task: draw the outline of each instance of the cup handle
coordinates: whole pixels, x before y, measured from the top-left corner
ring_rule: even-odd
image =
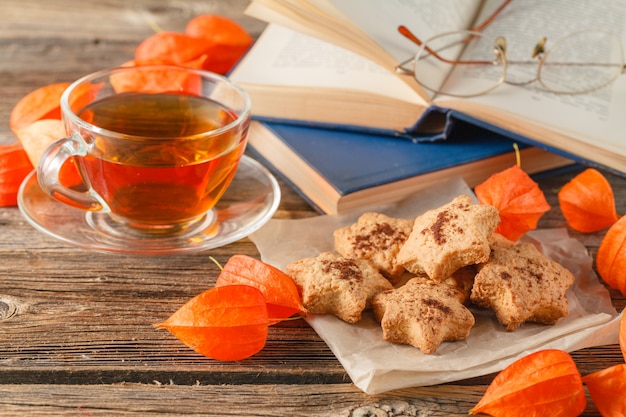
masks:
[[[43,191],[52,197],[64,203],[80,209],[95,212],[106,212],[110,211],[108,206],[100,196],[86,183],[86,187],[87,191],[80,191],[69,188],[60,183],[59,176],[60,170],[64,163],[70,158],[74,156],[85,156],[87,153],[87,145],[81,140],[70,136],[59,140],[50,145],[43,154],[39,162],[38,169],[38,182]],[[85,176],[80,172],[81,177],[85,183]],[[80,164],[77,164],[77,169],[81,170]]]

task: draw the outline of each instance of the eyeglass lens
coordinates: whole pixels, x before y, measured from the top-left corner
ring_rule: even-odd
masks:
[[[494,53],[494,39],[477,32],[464,31],[443,34],[432,38],[420,49],[414,62],[414,73],[417,80],[422,86],[434,92],[440,92],[445,94],[452,93],[457,96],[470,96],[483,94],[489,91],[502,82],[505,69],[504,61]],[[464,77],[471,77],[471,83],[457,81],[458,77],[452,72],[463,72]],[[465,59],[460,64],[457,60],[463,50]],[[436,51],[438,57],[428,52],[427,48]]]
[[[443,34],[429,39],[419,51],[414,62],[414,73],[418,82],[427,89],[439,93],[462,97],[470,97],[487,93],[503,82],[523,85],[538,80],[545,89],[556,93],[573,94],[595,91],[611,82],[621,74],[624,64],[623,49],[620,41],[613,35],[606,32],[592,30],[573,33],[552,44],[548,41],[545,56],[534,59],[531,56],[533,46],[509,45],[506,59],[494,53],[495,39],[476,32],[456,32]],[[457,62],[460,52],[463,51],[463,58]],[[436,51],[438,58],[427,51]]]

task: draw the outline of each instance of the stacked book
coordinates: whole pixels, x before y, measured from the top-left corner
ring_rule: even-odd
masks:
[[[622,114],[626,104],[626,80],[617,79],[605,87],[583,94],[557,94],[546,90],[537,82],[522,86],[503,83],[488,94],[458,98],[424,89],[413,76],[395,71],[398,65],[414,56],[418,47],[397,32],[398,25],[405,24],[422,40],[442,32],[470,29],[493,13],[502,1],[489,0],[421,1],[417,2],[364,0],[357,3],[349,0],[253,0],[246,13],[270,24],[229,77],[251,93],[254,121],[248,138],[252,149],[322,212],[335,213],[370,204],[396,201],[450,175],[461,175],[472,187],[490,175],[516,163],[514,145],[519,145],[523,169],[531,174],[580,161],[621,174],[626,173],[626,119]],[[505,33],[512,52],[530,53],[538,37],[544,35],[552,41],[569,34],[567,30],[598,28],[621,34],[620,19],[606,20],[613,7],[626,7],[626,1],[581,6],[566,0],[548,1],[511,2],[481,33],[494,39]],[[440,82],[475,83],[483,75],[456,69]],[[530,80],[535,79],[539,62],[532,62]],[[458,59],[462,62],[462,47]]]

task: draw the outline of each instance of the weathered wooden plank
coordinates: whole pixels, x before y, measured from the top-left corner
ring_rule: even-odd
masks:
[[[286,322],[271,328],[266,348],[252,359],[227,364],[200,357],[163,330],[155,329],[152,324],[163,320],[188,299],[213,285],[219,271],[208,256],[224,263],[235,252],[258,257],[257,248],[247,239],[204,253],[157,257],[142,257],[92,253],[71,247],[34,230],[21,216],[17,208],[0,208],[0,415],[135,415],[342,416],[464,416],[482,395],[493,374],[441,386],[406,389],[369,397],[351,384],[343,368],[325,344],[304,321]],[[256,37],[265,25],[241,14],[248,0],[106,0],[0,0],[0,143],[16,140],[7,125],[11,108],[22,96],[40,86],[54,82],[71,81],[87,73],[130,60],[137,44],[155,31],[154,24],[166,30],[182,30],[190,17],[202,13],[217,13],[237,19]],[[607,345],[572,353],[582,375],[624,362],[618,345]],[[574,175],[572,171],[536,177],[553,207],[541,220],[540,227],[565,227],[556,196],[558,189]],[[301,218],[316,214],[294,191],[281,182],[282,199],[276,218]],[[619,213],[626,213],[626,179],[608,175],[614,188]],[[594,253],[604,233],[583,234],[570,231]],[[615,307],[623,310],[626,298],[612,290]],[[583,416],[600,416],[590,401]]]
[[[136,384],[122,383],[111,386],[105,391],[99,386],[0,385],[0,411],[6,414],[36,416],[53,414],[58,416],[67,415],[109,416],[125,414],[171,416],[189,415],[214,416],[248,416],[252,417],[269,416],[314,417],[319,416],[348,417],[411,417],[456,417],[467,416],[468,412],[478,401],[484,392],[485,386],[470,387],[451,385],[406,389],[370,396],[360,392],[350,384],[335,384],[298,386],[270,385],[226,385],[216,386],[199,384],[183,387],[164,381],[154,381],[150,384]],[[593,404],[589,403],[582,416],[600,416]]]

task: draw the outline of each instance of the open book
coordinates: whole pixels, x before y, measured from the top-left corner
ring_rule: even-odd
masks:
[[[622,174],[626,172],[626,77],[621,77],[603,89],[582,95],[561,95],[542,90],[536,83],[522,87],[504,84],[488,94],[469,98],[457,98],[435,94],[422,88],[411,75],[396,73],[395,66],[414,56],[418,47],[397,32],[397,27],[403,23],[422,40],[443,32],[472,28],[498,7],[502,0],[426,0],[409,2],[401,0],[361,0],[357,2],[349,0],[253,0],[247,11],[250,15],[271,23],[248,54],[231,74],[231,78],[245,88],[252,97],[254,114],[260,118],[286,120],[307,124],[316,123],[381,130],[430,138],[432,133],[442,128],[438,122],[447,119],[423,117],[433,107],[459,112],[489,127],[512,133],[532,144],[561,153],[574,159],[605,167]],[[494,39],[500,35],[506,36],[511,51],[530,53],[539,38],[546,35],[549,44],[577,30],[602,28],[626,39],[626,0],[610,2],[573,2],[566,0],[515,0],[481,32]],[[481,74],[468,74],[458,65],[450,77],[437,74],[442,83],[452,81],[469,83],[481,82]]]

